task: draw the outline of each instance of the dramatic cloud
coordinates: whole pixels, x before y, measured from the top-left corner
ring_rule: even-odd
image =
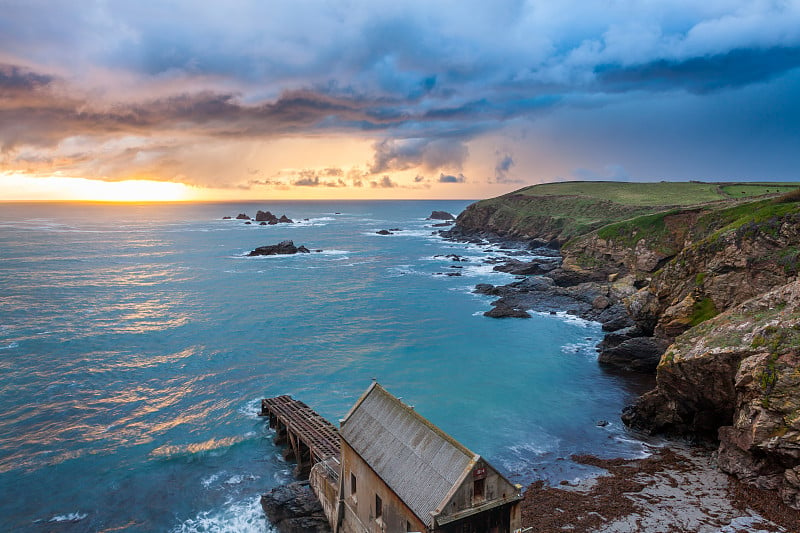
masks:
[[[732,87],[737,87],[770,80],[800,66],[800,47],[778,47],[767,49],[737,49],[723,54],[701,57],[696,57],[681,61],[662,59],[633,67],[626,67],[618,65],[598,66],[595,71],[601,84],[617,91],[642,90],[672,90],[680,88],[699,93],[708,93]]]
[[[378,173],[388,170],[403,170],[420,167],[426,170],[437,170],[442,167],[461,168],[468,155],[468,149],[461,141],[450,139],[439,139],[435,140],[423,139],[404,139],[402,140],[384,140],[374,144],[375,159],[370,171]]]
[[[484,176],[492,186],[564,176],[616,176],[620,173],[572,170],[623,165],[635,176],[653,176],[661,169],[679,169],[674,160],[691,151],[678,175],[692,175],[690,164],[711,176],[747,167],[745,178],[790,178],[800,166],[796,145],[800,129],[800,1],[732,0],[705,2],[678,0],[588,2],[584,0],[410,1],[399,4],[386,1],[268,3],[252,0],[223,3],[198,0],[76,3],[66,0],[4,3],[0,22],[0,172],[76,176],[108,180],[142,177],[217,187],[398,188],[426,183],[462,183],[464,174]],[[292,162],[259,155],[264,145],[286,139],[318,140],[321,146],[332,138],[357,139],[373,152],[356,160],[307,163],[299,152]],[[312,173],[272,176],[284,168],[308,169]]]
[[[442,173],[439,177],[438,180],[439,183],[463,183],[467,180],[463,174],[458,174],[457,176],[453,175],[446,175]]]
[[[515,164],[513,157],[510,153],[502,153],[498,151],[495,152],[496,160],[494,178],[495,183],[514,183],[519,182],[509,176],[509,171]]]

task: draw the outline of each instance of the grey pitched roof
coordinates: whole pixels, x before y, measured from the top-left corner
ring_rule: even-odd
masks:
[[[370,387],[341,422],[340,435],[425,524],[432,525],[431,511],[436,511],[448,495],[480,458],[376,383]]]

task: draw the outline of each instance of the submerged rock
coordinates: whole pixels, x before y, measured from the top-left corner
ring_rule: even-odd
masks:
[[[531,315],[525,310],[518,307],[514,307],[500,303],[499,305],[495,305],[492,310],[485,312],[484,316],[495,318],[531,318]]]
[[[390,231],[385,229],[383,229],[378,231],[377,230],[376,234],[381,235],[391,235],[394,233]]]
[[[307,482],[296,482],[276,487],[261,496],[261,504],[268,519],[279,533],[331,533],[330,527],[320,503]]]
[[[456,254],[448,254],[444,255],[440,254],[438,254],[433,257],[436,258],[446,258],[451,260],[455,262],[469,262],[469,259],[458,255]]]

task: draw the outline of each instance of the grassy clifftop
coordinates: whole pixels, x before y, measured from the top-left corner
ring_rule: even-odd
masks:
[[[536,196],[557,196],[570,195],[610,201],[624,205],[641,206],[683,206],[716,201],[784,193],[797,188],[800,183],[761,182],[757,183],[709,183],[693,181],[689,182],[653,182],[643,183],[600,181],[575,181],[543,184],[527,187],[500,197],[515,195]]]
[[[703,205],[715,207],[732,206],[747,200],[781,195],[800,187],[800,183],[728,183],[672,182],[639,183],[621,182],[562,182],[530,186],[498,197],[480,201],[468,207],[458,220],[459,227],[467,231],[496,233],[501,236],[523,239],[540,239],[560,245],[573,238],[612,224],[639,218],[633,225],[659,226],[665,214]],[[630,226],[607,229],[606,234],[630,231]]]

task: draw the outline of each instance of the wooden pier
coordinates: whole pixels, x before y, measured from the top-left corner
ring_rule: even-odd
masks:
[[[306,478],[314,465],[332,458],[338,463],[340,455],[340,440],[338,430],[324,418],[305,404],[287,395],[277,397],[262,399],[260,416],[269,417],[269,427],[276,431],[275,444],[287,445],[283,457],[297,461],[296,476]]]

